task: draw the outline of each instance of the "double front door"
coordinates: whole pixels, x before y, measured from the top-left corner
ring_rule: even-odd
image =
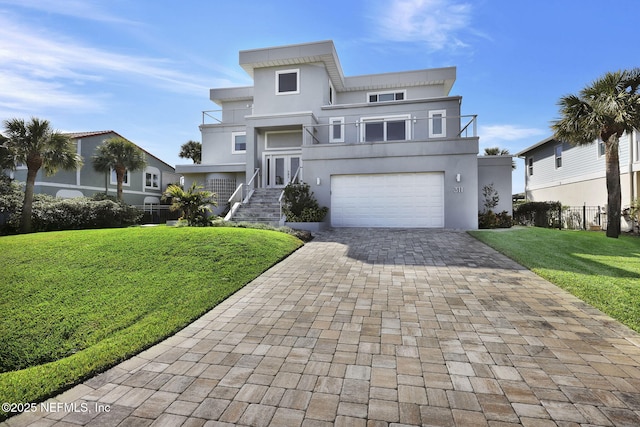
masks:
[[[302,181],[301,172],[297,170],[301,167],[301,159],[299,154],[271,154],[265,156],[265,177],[264,181],[267,187],[276,188],[283,188],[290,182],[294,180],[296,183]]]

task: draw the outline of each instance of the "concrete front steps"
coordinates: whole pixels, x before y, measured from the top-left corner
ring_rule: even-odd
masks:
[[[280,218],[280,208],[279,199],[282,189],[276,188],[256,188],[248,203],[241,205],[232,217],[230,221],[239,222],[266,223],[272,225],[279,226]]]

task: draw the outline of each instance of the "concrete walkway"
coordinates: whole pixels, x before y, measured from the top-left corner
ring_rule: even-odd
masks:
[[[422,230],[341,229],[325,232],[187,328],[163,342],[48,402],[76,403],[75,409],[54,403],[47,411],[10,418],[7,425],[182,426],[388,426],[413,425],[458,426],[640,426],[640,336],[461,232]]]

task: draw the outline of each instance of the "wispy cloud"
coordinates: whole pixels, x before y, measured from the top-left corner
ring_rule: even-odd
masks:
[[[451,0],[393,0],[389,2],[384,2],[376,14],[378,23],[381,29],[380,36],[388,40],[406,42],[423,42],[433,51],[463,47],[468,46],[460,35],[470,28],[472,16],[472,4]]]
[[[7,5],[29,9],[54,14],[79,18],[83,20],[88,20],[112,23],[118,23],[130,25],[138,25],[139,23],[126,19],[111,13],[103,8],[101,4],[93,0],[0,0],[0,5]]]
[[[537,136],[547,135],[548,131],[544,129],[519,127],[520,126],[507,124],[508,125],[496,125],[480,126],[479,134],[482,139],[490,141],[516,141]]]
[[[49,31],[27,24],[16,15],[0,12],[0,76],[1,106],[5,109],[10,107],[20,111],[32,111],[37,107],[56,105],[62,108],[86,108],[99,111],[101,102],[109,97],[107,83],[122,85],[139,85],[157,88],[166,91],[197,96],[206,96],[212,80],[190,72],[187,64],[180,64],[168,59],[118,53],[99,48],[62,34]],[[104,82],[104,87],[95,87],[94,82]]]

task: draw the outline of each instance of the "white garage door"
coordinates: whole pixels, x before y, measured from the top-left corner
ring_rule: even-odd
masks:
[[[395,174],[335,175],[331,177],[331,224],[336,227],[395,227],[418,228],[444,228],[444,173],[404,173]]]

